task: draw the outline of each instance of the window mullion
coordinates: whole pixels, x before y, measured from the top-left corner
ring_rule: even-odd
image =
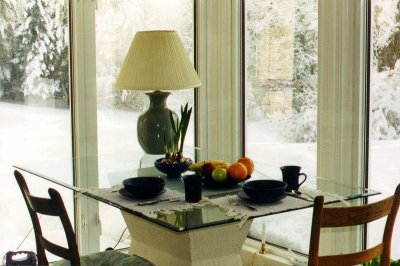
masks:
[[[341,183],[356,186],[362,185],[361,178],[364,174],[365,156],[365,115],[367,111],[365,101],[366,94],[365,85],[365,67],[366,44],[365,37],[366,27],[364,15],[364,1],[319,1],[319,56],[318,97],[318,165],[317,170],[318,176],[335,180]]]
[[[364,185],[362,181],[366,173],[366,118],[368,114],[366,100],[366,73],[365,68],[367,51],[366,36],[367,25],[365,1],[350,1],[346,0],[332,1],[320,0],[319,5],[319,14],[318,97],[318,121],[317,158],[317,176],[355,187]],[[347,232],[340,232],[328,233],[324,235],[326,245],[320,247],[328,253],[340,253],[358,248],[361,243],[362,235],[361,230],[354,230]],[[327,190],[317,184],[319,190]]]
[[[78,1],[74,0],[72,10],[72,51],[73,88],[72,95],[73,128],[74,162],[74,183],[79,187],[85,188],[98,186],[97,136],[96,64],[95,43],[95,1]],[[85,197],[81,197],[76,200],[75,229],[77,234],[80,250],[82,254],[97,252],[99,249],[99,239],[100,229],[98,209],[98,202],[91,200]]]
[[[240,45],[241,30],[240,23],[240,9],[241,5],[239,0],[232,1],[228,0],[215,1],[209,0],[198,0],[196,9],[197,57],[197,69],[202,82],[202,86],[198,91],[198,124],[197,141],[196,145],[200,147],[214,151],[220,154],[225,154],[235,156],[241,155],[241,137],[240,135],[242,123],[241,119],[241,87],[240,63],[241,58]]]

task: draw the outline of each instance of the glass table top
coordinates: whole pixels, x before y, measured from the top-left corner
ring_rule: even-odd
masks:
[[[21,163],[14,165],[15,168],[31,174],[34,176],[44,179],[67,188],[77,193],[80,193],[125,211],[144,218],[149,221],[153,222],[176,231],[183,231],[215,225],[238,221],[242,219],[244,215],[228,213],[227,209],[211,202],[206,202],[202,204],[194,204],[187,208],[172,208],[172,211],[155,212],[153,216],[144,215],[142,210],[136,208],[126,204],[120,204],[118,200],[113,200],[119,197],[119,193],[115,193],[110,196],[103,197],[102,194],[94,193],[74,183],[73,172],[72,168],[73,162],[73,158],[67,158],[50,161],[42,162]],[[120,166],[116,168],[111,167],[99,173],[99,185],[97,189],[103,192],[107,189],[120,185],[124,179],[141,176],[158,176],[166,180],[166,188],[170,191],[179,192],[184,199],[184,192],[183,181],[179,178],[168,178],[154,167],[147,166],[141,161],[139,167],[132,167],[133,163],[128,161],[125,163],[116,155],[109,155],[100,160],[109,161],[118,161]],[[320,178],[313,178],[309,177],[305,187],[310,189],[306,191],[317,190],[326,193],[340,196],[347,200],[358,199],[379,194],[378,192],[359,187],[354,187],[341,184]],[[252,218],[312,207],[313,201],[304,197],[298,197],[299,204],[277,208],[271,208],[271,211],[265,211],[269,207],[262,206],[264,212],[248,213],[248,218]],[[229,195],[235,195],[242,190],[242,182],[229,188],[217,188],[203,187],[203,197],[217,200]],[[269,170],[269,166],[263,165],[258,167],[256,163],[256,170],[253,174],[250,180],[261,179],[282,179],[274,173],[275,169]],[[340,201],[338,200],[331,200],[330,203]],[[155,203],[154,208],[159,207]],[[90,158],[93,160],[101,158]],[[152,158],[148,159],[151,163]]]

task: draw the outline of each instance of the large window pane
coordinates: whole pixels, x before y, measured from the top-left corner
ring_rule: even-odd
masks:
[[[370,188],[375,189],[382,192],[382,196],[371,199],[376,200],[393,194],[395,188],[400,182],[400,161],[399,157],[400,145],[400,49],[398,41],[400,37],[400,1],[396,0],[373,0],[371,11],[371,37],[370,94],[370,177]],[[369,227],[368,236],[368,241],[370,245],[375,244],[381,238],[384,225],[384,220]],[[392,258],[400,258],[400,252],[395,243],[400,243],[400,219],[397,219],[393,239]]]
[[[245,7],[246,43],[246,64],[245,68],[246,82],[246,155],[268,168],[272,174],[271,178],[281,178],[280,165],[300,165],[305,173],[310,176],[316,176],[317,157],[316,150],[317,114],[317,94],[316,90],[317,76],[317,33],[318,24],[317,1],[311,0],[248,0]],[[306,210],[293,213],[258,219],[254,221],[250,235],[259,238],[262,223],[267,222],[268,241],[306,253],[308,249],[310,228],[311,210]],[[312,181],[307,181],[306,185],[313,187]],[[277,226],[284,229],[276,231]],[[292,223],[295,216],[296,223]]]
[[[183,42],[191,58],[193,58],[193,1],[181,0],[98,0],[96,15],[96,66],[98,133],[98,149],[100,155],[111,154],[119,154],[124,156],[115,156],[118,160],[110,161],[111,156],[105,156],[106,160],[99,160],[99,186],[109,186],[109,177],[104,174],[113,169],[117,173],[139,167],[139,162],[144,153],[138,143],[136,129],[138,116],[148,108],[149,100],[143,91],[123,91],[115,89],[115,81],[136,31],[151,30],[176,30]],[[100,212],[102,219],[102,230],[101,247],[115,246],[126,225],[123,220],[118,210],[100,204]],[[188,102],[193,107],[194,89],[172,91],[167,101],[168,107],[179,114],[181,106]],[[194,141],[193,133],[194,123],[192,118],[185,143],[187,145],[193,145]],[[130,239],[126,237],[124,245],[130,245]],[[108,217],[121,217],[119,220]],[[124,236],[130,236],[127,232]]]
[[[0,202],[1,206],[0,211],[1,220],[0,225],[0,258],[6,251],[19,249],[26,250],[36,250],[31,221],[20,191],[13,175],[13,163],[22,165],[35,162],[46,161],[51,162],[58,159],[71,157],[71,121],[69,95],[69,76],[68,65],[69,55],[68,34],[69,30],[68,21],[68,1],[20,0],[2,0],[0,6],[0,128],[1,135],[0,144]],[[73,219],[72,206],[73,202],[72,193],[53,186],[48,182],[40,182],[37,178],[24,174],[32,193],[48,197],[47,188],[51,186],[59,189],[67,206],[71,219]],[[52,239],[62,240],[62,229],[58,226],[50,226],[50,221],[45,224],[45,232]],[[49,163],[46,167],[55,167]],[[28,238],[24,240],[27,234]]]

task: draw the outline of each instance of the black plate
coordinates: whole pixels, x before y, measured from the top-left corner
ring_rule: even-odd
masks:
[[[255,199],[248,196],[244,191],[241,191],[237,193],[237,196],[242,199],[245,200],[256,203],[272,203],[280,200],[286,197],[286,194],[282,194],[281,196],[273,198],[265,199]]]
[[[120,194],[130,198],[137,199],[148,199],[153,198],[166,192],[166,190],[164,189],[158,193],[156,194],[134,194],[128,191],[124,188],[121,188],[119,191]]]

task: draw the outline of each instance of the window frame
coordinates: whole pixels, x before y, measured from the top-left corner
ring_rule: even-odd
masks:
[[[70,92],[72,120],[72,126],[73,163],[74,185],[81,187],[94,187],[98,186],[98,167],[93,155],[97,155],[97,128],[96,69],[95,43],[94,32],[95,13],[96,5],[95,1],[84,1],[70,0],[70,22],[71,72],[71,88]],[[99,251],[100,245],[100,234],[99,203],[84,197],[75,197],[75,215],[74,219],[75,223],[75,229],[81,254],[88,254]]]
[[[369,57],[369,24],[368,7],[369,1],[362,0],[354,1],[347,0],[331,1],[318,0],[318,44],[319,48],[318,55],[318,106],[324,106],[335,96],[347,93],[346,97],[341,97],[341,103],[349,99],[356,108],[347,118],[342,111],[342,116],[337,120],[329,114],[341,110],[337,108],[338,103],[331,105],[322,113],[318,107],[317,138],[317,175],[349,185],[367,187],[368,163],[368,113],[369,100],[368,96],[369,86],[369,71],[368,67]],[[244,107],[246,102],[245,95],[245,61],[245,31],[246,11],[245,6],[246,0],[242,0],[242,52],[243,56],[242,75],[242,102]],[[350,237],[352,241],[348,244],[349,248],[365,246],[366,242],[366,229],[355,233]],[[328,252],[334,252],[342,247],[344,242],[332,233],[329,237],[329,244],[323,248]],[[243,110],[244,123],[242,142],[244,155],[246,145],[246,117]],[[345,121],[354,121],[354,128],[343,126]],[[350,150],[348,145],[343,143],[343,137],[350,138]],[[329,134],[333,129],[332,124],[340,129],[333,134]],[[325,102],[320,99],[321,89],[325,94]],[[355,88],[351,93],[346,92],[347,88]],[[339,162],[333,162],[332,158],[339,158]],[[321,140],[320,133],[324,134],[325,140]],[[346,71],[342,70],[343,66],[347,66]],[[334,167],[338,164],[345,167]],[[330,73],[335,79],[329,78]],[[326,121],[325,126],[321,121]],[[356,163],[352,167],[352,161]],[[357,96],[351,97],[353,93]],[[338,136],[342,137],[337,141]],[[347,54],[342,55],[343,51]]]

